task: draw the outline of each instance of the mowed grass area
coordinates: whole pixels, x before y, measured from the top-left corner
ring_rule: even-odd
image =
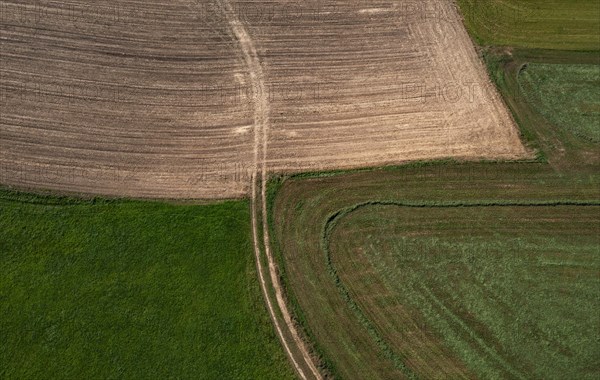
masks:
[[[530,63],[522,70],[519,77],[522,92],[535,109],[549,121],[558,127],[570,131],[580,137],[596,142],[600,142],[600,65],[556,64]]]
[[[0,195],[0,375],[3,379],[43,378],[110,378],[277,379],[294,377],[270,323],[256,279],[255,265],[251,242],[249,205],[247,201],[226,202],[212,205],[173,205],[150,202],[85,200],[46,197],[2,191]]]
[[[390,204],[386,205],[366,205],[340,217],[330,232],[328,246],[332,268],[340,284],[385,340],[404,358],[416,375],[426,378],[437,376],[491,378],[550,378],[595,379],[600,365],[600,344],[596,332],[600,321],[598,298],[600,291],[600,234],[600,207],[562,206],[533,206],[411,207]]]
[[[486,246],[507,254],[500,263],[511,261],[509,250],[519,246],[524,254],[533,257],[553,243],[553,228],[569,227],[558,242],[565,247],[578,246],[584,241],[583,251],[597,256],[600,246],[593,244],[590,234],[597,233],[600,223],[589,215],[598,215],[600,179],[597,173],[584,171],[558,172],[546,163],[463,163],[441,162],[327,176],[293,177],[272,186],[276,194],[273,202],[271,222],[274,239],[274,251],[278,253],[288,294],[298,319],[315,345],[315,349],[331,372],[344,379],[364,379],[451,377],[487,371],[516,371],[527,378],[547,369],[528,366],[534,356],[514,358],[514,352],[527,352],[528,343],[536,340],[535,330],[513,331],[506,326],[485,326],[488,320],[469,315],[458,315],[459,325],[472,323],[478,328],[464,340],[475,345],[482,341],[497,350],[491,357],[471,356],[485,362],[469,363],[469,352],[454,353],[450,335],[444,336],[421,313],[427,312],[398,297],[385,286],[382,276],[360,263],[352,265],[357,275],[340,279],[336,274],[339,255],[355,255],[363,236],[328,238],[330,223],[356,208],[365,205],[391,202],[417,208],[423,212],[422,217],[414,220],[413,231],[405,236],[402,221],[418,212],[399,207],[383,215],[374,215],[378,226],[370,235],[384,242],[388,234],[400,244],[403,237],[419,239],[424,243],[414,243],[416,250],[424,254],[436,233],[454,237],[458,240],[442,242],[459,257],[467,246],[471,250]],[[600,286],[588,283],[586,291],[595,293],[595,299],[579,292],[580,283],[571,277],[567,267],[562,289],[549,300],[546,323],[558,323],[547,328],[552,332],[579,322],[579,317],[569,318],[562,311],[585,303],[586,309],[576,309],[578,314],[600,307]],[[589,350],[588,356],[574,359],[573,351],[562,351],[561,361],[550,368],[556,369],[568,362],[582,376],[591,368],[597,372],[599,359],[598,329],[585,330],[585,325],[563,345],[571,350]],[[519,222],[515,215],[489,212],[491,206],[506,207],[516,203],[521,205],[550,204],[586,204],[570,214],[561,216],[559,207],[549,207],[544,218],[539,208],[523,206],[521,217],[530,222]],[[465,241],[460,241],[459,225],[468,220],[480,223],[480,229],[468,234],[463,230]],[[434,293],[454,292],[458,284],[440,277]],[[502,225],[517,228],[522,242],[503,241],[509,233],[500,229]],[[497,342],[490,338],[486,329],[508,336],[520,336],[521,340]],[[349,244],[344,252],[338,251],[329,262],[327,252],[328,240],[333,244]],[[515,284],[517,293],[502,294],[506,303],[519,305],[519,284]],[[365,287],[370,295],[354,294],[343,289],[348,284]],[[453,269],[445,265],[444,257],[437,257],[431,264],[441,271]],[[428,209],[443,206],[456,207],[455,214],[449,215]],[[391,269],[398,276],[413,278],[408,267]],[[584,214],[590,224],[580,232],[574,229]],[[587,262],[592,276],[599,277],[596,260]],[[588,257],[574,252],[573,262],[585,263]],[[557,347],[549,347],[545,350],[530,355],[543,355],[556,352]],[[441,298],[442,305],[452,311],[451,299]],[[528,228],[534,225],[549,229],[547,234]],[[494,361],[498,358],[510,364],[509,370]],[[497,304],[480,313],[496,313]],[[484,261],[489,251],[482,250],[480,259]],[[394,251],[382,251],[381,256],[392,255]],[[486,207],[472,209],[467,206],[474,204]],[[456,290],[457,297],[462,297],[464,292]],[[558,245],[554,253],[564,252]],[[492,269],[496,256],[488,264]],[[550,354],[544,363],[554,360]],[[524,266],[521,271],[536,269]],[[354,235],[364,234],[354,230]]]
[[[502,1],[494,0],[458,0],[468,30],[480,45],[487,46],[491,45],[543,49],[576,50],[600,50],[600,2],[593,0],[506,0]]]

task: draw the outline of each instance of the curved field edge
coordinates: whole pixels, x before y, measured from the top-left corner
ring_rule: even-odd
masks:
[[[490,47],[482,49],[482,55],[488,69],[489,74],[511,112],[519,127],[522,139],[527,146],[537,152],[537,161],[542,162],[547,162],[558,170],[594,171],[600,163],[600,158],[596,153],[598,145],[575,135],[545,118],[528,98],[528,94],[523,91],[523,76],[529,64],[558,64],[566,66],[591,65],[600,65],[600,54],[596,52],[578,52]]]
[[[256,282],[256,270],[251,248],[248,201],[228,201],[205,205],[182,205],[133,200],[87,199],[29,194],[0,190],[0,248],[3,274],[0,284],[3,344],[0,353],[1,373],[6,377],[151,377],[162,376],[195,377],[199,375],[211,377],[246,378],[249,374],[258,378],[293,378],[293,373],[275,335]]]
[[[306,337],[305,332],[299,324],[293,311],[284,316],[280,306],[280,302],[284,302],[286,307],[290,307],[290,300],[286,291],[285,280],[280,267],[278,265],[278,253],[271,248],[271,256],[273,254],[274,266],[270,266],[265,247],[264,230],[260,227],[257,231],[258,247],[258,251],[256,254],[257,261],[256,265],[260,267],[264,273],[270,273],[264,276],[265,283],[263,293],[263,301],[277,306],[272,308],[272,313],[271,318],[275,318],[279,326],[287,326],[278,331],[280,340],[285,340],[287,347],[288,360],[291,361],[290,354],[295,358],[302,358],[302,360],[293,362],[296,374],[300,375],[299,370],[302,370],[302,376],[322,376],[326,379],[329,374],[325,366],[323,365],[321,356],[316,353],[312,347],[310,339]],[[255,223],[262,226],[263,220],[263,213],[257,213]],[[265,189],[265,200],[269,205],[270,193],[268,185]],[[281,299],[279,299],[273,281],[278,281],[278,285]],[[291,328],[287,328],[289,318],[291,321]],[[271,227],[267,221],[267,228]],[[270,206],[266,206],[267,211]],[[271,273],[273,271],[275,279]],[[268,300],[264,298],[268,296]],[[269,239],[272,241],[273,237]],[[309,364],[307,360],[311,361]],[[318,374],[314,373],[316,370]]]
[[[337,371],[333,362],[328,359],[308,325],[306,318],[298,301],[293,292],[286,273],[284,257],[282,252],[274,226],[273,213],[273,208],[276,196],[286,177],[282,176],[271,176],[267,184],[267,222],[270,233],[270,239],[273,255],[277,265],[277,270],[283,293],[285,297],[285,302],[289,305],[292,319],[296,325],[297,330],[311,354],[322,376],[327,379],[336,377]],[[269,292],[274,299],[272,284],[269,284]],[[277,318],[284,320],[278,309]],[[291,337],[286,333],[286,338],[291,341]]]
[[[468,199],[491,205],[514,204],[513,199],[530,199],[529,203],[571,203],[570,198],[576,197],[583,199],[574,203],[596,204],[598,178],[583,177],[572,182],[557,175],[546,165],[534,163],[496,163],[480,164],[429,163],[408,165],[398,169],[340,174],[332,177],[294,178],[274,178],[271,184],[270,221],[274,239],[274,249],[278,256],[281,274],[298,321],[304,327],[310,340],[317,342],[315,350],[324,358],[323,362],[332,373],[341,376],[339,367],[331,357],[331,346],[325,348],[317,337],[323,333],[313,331],[318,328],[301,305],[306,305],[305,292],[310,294],[311,288],[307,285],[315,279],[299,280],[301,274],[291,267],[289,254],[293,253],[295,263],[302,246],[306,250],[303,257],[322,257],[322,253],[315,251],[314,247],[320,247],[322,230],[312,225],[323,225],[324,221],[350,204],[372,203],[372,198],[398,198],[400,193],[406,197],[405,203],[417,206],[436,203],[448,203],[447,198],[464,199],[451,203],[457,206],[474,203]],[[455,184],[461,180],[470,184],[471,190],[458,190]],[[305,232],[299,222],[310,221]],[[290,240],[304,240],[301,247]],[[562,201],[543,201],[549,198]],[[572,189],[567,188],[568,183],[573,183]],[[352,199],[364,201],[352,203]],[[326,323],[320,320],[317,325]]]
[[[600,201],[575,201],[564,200],[560,201],[521,202],[517,201],[447,202],[412,202],[390,201],[368,201],[338,210],[330,215],[323,226],[321,241],[321,248],[324,253],[326,266],[332,282],[335,284],[344,300],[362,326],[367,329],[385,356],[389,359],[409,378],[420,378],[402,360],[403,355],[393,350],[376,324],[370,320],[365,312],[353,297],[351,292],[338,274],[338,270],[333,261],[332,253],[330,248],[332,243],[331,238],[333,232],[343,219],[358,211],[375,206],[393,206],[402,208],[423,209],[448,209],[471,208],[511,207],[526,208],[572,206],[582,207],[591,206],[600,206]],[[515,371],[506,363],[506,375],[518,378],[526,378],[523,374]],[[433,374],[420,374],[426,377]],[[465,372],[464,376],[472,376]],[[479,342],[484,346],[486,344]]]
[[[600,65],[546,64],[534,62],[523,68],[519,77],[520,88],[529,103],[542,115],[548,120],[561,129],[567,130],[583,139],[600,144]]]

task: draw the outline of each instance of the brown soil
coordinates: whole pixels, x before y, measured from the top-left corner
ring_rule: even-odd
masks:
[[[225,198],[249,195],[253,170],[255,105],[251,96],[257,91],[263,91],[270,126],[264,140],[268,170],[291,172],[372,166],[443,157],[474,158],[514,158],[526,155],[511,117],[496,94],[451,1],[396,2],[392,1],[318,1],[288,2],[232,1],[232,11],[253,41],[263,69],[263,89],[253,89],[254,82],[227,19],[215,1],[165,1],[129,2],[101,1],[91,4],[81,0],[67,3],[31,1],[3,2],[0,32],[0,182],[8,185],[117,196],[182,198]]]

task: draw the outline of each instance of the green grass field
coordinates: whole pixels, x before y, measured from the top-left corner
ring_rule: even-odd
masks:
[[[510,46],[528,48],[570,50],[600,50],[600,2],[593,0],[477,0],[458,0],[467,28],[480,45]]]
[[[228,202],[212,205],[172,205],[149,202],[77,200],[30,195],[1,191],[0,199],[0,378],[7,379],[77,378],[186,378],[277,379],[294,377],[276,337],[266,311],[257,282],[251,243],[249,206],[247,201]]]
[[[597,311],[600,282],[598,275],[600,268],[599,243],[600,207],[548,206],[407,207],[391,204],[387,205],[366,205],[339,218],[329,237],[329,250],[332,267],[344,288],[381,334],[406,360],[415,374],[427,379],[440,376],[490,378],[552,378],[593,379],[597,377],[600,347],[593,332],[600,323],[600,316]],[[435,360],[425,360],[433,355]]]
[[[570,131],[580,137],[596,142],[600,142],[600,65],[551,64],[533,63],[526,66],[520,75],[520,81],[522,92],[535,109],[549,121],[558,127]]]
[[[588,137],[580,137],[587,132],[592,137],[600,127],[593,124],[597,114],[594,109],[599,101],[592,96],[597,90],[598,76],[593,74],[600,66],[600,52],[574,52],[551,50],[542,50],[490,48],[483,51],[483,55],[492,79],[505,100],[520,128],[524,142],[537,151],[540,159],[548,161],[550,165],[558,170],[573,172],[594,172],[600,165],[597,142]],[[538,77],[545,67],[550,67],[555,77],[533,82],[530,70],[534,71],[534,77]],[[577,80],[577,86],[568,83],[568,78]],[[543,99],[534,91],[545,91]],[[551,105],[555,105],[555,109],[550,109]]]
[[[338,251],[333,254],[358,255],[353,249],[360,247],[360,240],[355,245],[351,238],[360,239],[369,234],[352,230],[344,237],[328,239],[328,224],[356,206],[376,202],[394,202],[415,207],[418,211],[407,211],[400,207],[384,215],[370,215],[378,227],[372,235],[383,242],[388,234],[400,244],[405,216],[423,212],[420,220],[414,219],[413,231],[409,236],[415,238],[423,237],[422,243],[414,243],[416,250],[422,250],[433,234],[459,235],[452,227],[461,225],[458,216],[441,215],[437,207],[445,205],[455,206],[457,214],[464,213],[464,219],[480,222],[484,225],[464,242],[447,240],[445,244],[460,250],[488,244],[502,251],[516,247],[518,243],[508,241],[502,246],[502,239],[509,233],[500,229],[502,222],[519,228],[518,220],[506,214],[504,222],[496,220],[496,225],[486,225],[485,221],[500,217],[500,213],[489,214],[489,207],[503,207],[515,203],[600,204],[600,176],[591,172],[575,171],[558,172],[550,165],[543,163],[461,163],[442,162],[344,174],[333,176],[295,177],[273,186],[278,188],[272,209],[272,227],[287,289],[299,320],[315,343],[315,350],[322,356],[330,371],[342,378],[429,378],[435,375],[451,377],[455,374],[498,370],[493,363],[469,363],[469,353],[451,354],[457,348],[448,342],[452,337],[443,335],[424,317],[402,317],[403,313],[414,313],[414,305],[404,302],[382,284],[383,278],[374,271],[364,274],[369,268],[361,263],[352,266],[357,272],[356,276],[339,280],[335,272],[340,260],[328,263],[327,244],[348,244],[346,252]],[[578,214],[563,218],[554,228],[568,227],[572,234],[563,238],[575,246],[584,241],[597,257],[598,243],[594,247],[590,234],[600,226],[598,219],[590,219],[590,214],[598,215],[598,206],[578,206]],[[565,288],[565,294],[555,294],[556,305],[548,298],[547,317],[554,320],[562,319],[560,311],[590,301],[586,298],[577,298],[579,284],[572,280]],[[542,240],[551,236],[523,228],[520,233],[527,254],[532,255],[545,250],[550,242]],[[600,351],[597,330],[578,330],[587,334],[584,341],[574,334],[568,347],[587,350],[596,359]],[[515,360],[505,347],[498,355],[528,377],[556,367],[523,367],[525,361]],[[522,216],[530,219],[529,225],[550,226],[551,218],[544,218],[539,209],[524,207]],[[510,348],[514,353],[528,350],[527,342],[537,338],[524,329],[524,339]],[[586,375],[583,363],[572,361],[568,353],[561,358],[563,364],[567,361],[581,375]],[[344,284],[368,288],[369,297],[345,291]],[[587,214],[588,230],[575,231],[570,227]],[[600,298],[600,286],[588,283],[588,290]],[[405,329],[395,329],[399,326],[412,326],[413,338],[408,340]],[[454,288],[454,283],[447,283],[442,283],[436,292]],[[488,206],[473,211],[464,205],[479,204]],[[590,269],[597,278],[597,264],[590,263]],[[597,370],[598,362],[588,361],[587,365]],[[477,335],[477,340],[487,341],[486,334]],[[510,294],[503,294],[512,302],[519,302]],[[444,270],[443,261],[437,262],[439,270]],[[430,334],[427,341],[417,334]],[[557,218],[556,208],[547,208]],[[396,276],[405,276],[404,272],[397,270]],[[577,320],[564,319],[564,323],[573,323]],[[394,251],[385,251],[382,256],[391,255]],[[598,302],[587,306],[597,309]],[[392,314],[403,320],[388,318]]]

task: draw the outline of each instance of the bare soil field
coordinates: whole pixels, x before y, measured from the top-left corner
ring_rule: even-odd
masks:
[[[90,193],[137,197],[212,198],[241,196],[247,193],[249,180],[242,178],[250,168],[252,145],[252,105],[250,99],[235,99],[246,94],[243,89],[247,68],[236,52],[237,48],[224,15],[215,7],[198,7],[192,2],[151,1],[147,2],[77,2],[3,1],[1,35],[2,106],[0,137],[0,164],[6,184]]]
[[[265,15],[253,12],[246,2],[238,2],[237,8],[244,14],[251,33],[257,41],[268,82],[272,88],[268,154],[269,168],[274,171],[299,171],[374,166],[412,160],[448,157],[473,158],[512,158],[524,155],[525,151],[519,140],[516,127],[495,91],[489,87],[489,80],[452,1],[430,1],[371,1],[367,3],[356,1],[305,1],[286,12],[273,10]],[[269,7],[283,7],[290,2],[276,2]],[[279,88],[289,88],[287,93]]]
[[[267,170],[293,172],[380,165],[445,157],[468,158],[515,158],[527,155],[512,119],[490,83],[452,1],[277,1],[233,1],[229,10],[247,29],[263,68],[259,89],[222,7],[212,1],[130,1],[68,2],[27,0],[1,3],[0,50],[0,182],[9,185],[118,196],[184,198],[222,198],[249,195],[253,170],[265,156]],[[268,91],[266,104],[255,105],[256,91]],[[255,157],[257,143],[264,147]],[[256,123],[257,113],[267,118]]]

